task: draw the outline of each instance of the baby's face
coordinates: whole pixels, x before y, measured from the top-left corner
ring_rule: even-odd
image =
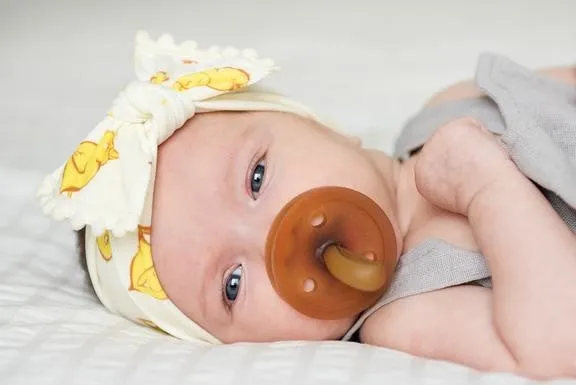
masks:
[[[182,312],[224,342],[294,340],[322,340],[339,338],[351,325],[355,317],[330,321],[311,319],[293,310],[273,289],[266,273],[264,250],[269,229],[277,213],[296,195],[318,186],[339,186],[351,188],[368,195],[388,213],[392,213],[392,196],[382,181],[382,174],[369,154],[349,139],[329,129],[291,114],[273,112],[199,113],[160,147],[155,190],[152,239],[153,256],[158,275],[167,294]]]

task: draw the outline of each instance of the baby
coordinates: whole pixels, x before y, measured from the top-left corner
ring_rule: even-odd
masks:
[[[97,295],[107,308],[134,321],[160,329],[179,338],[217,343],[293,340],[356,340],[431,358],[451,361],[488,371],[507,371],[538,378],[576,375],[576,234],[576,72],[567,68],[533,73],[497,55],[482,55],[479,61],[475,83],[462,82],[434,96],[423,110],[405,126],[393,157],[379,151],[363,149],[358,140],[344,135],[299,104],[253,85],[275,68],[249,51],[200,51],[190,42],[175,46],[168,36],[155,41],[140,33],[136,51],[138,80],[122,93],[104,121],[96,127],[68,161],[46,179],[39,193],[45,211],[56,218],[67,218],[79,232],[79,244]],[[269,279],[264,259],[266,239],[276,215],[293,197],[320,186],[341,186],[360,192],[376,203],[391,221],[397,245],[397,268],[392,284],[380,300],[364,312],[339,319],[320,320],[299,313],[279,296]]]

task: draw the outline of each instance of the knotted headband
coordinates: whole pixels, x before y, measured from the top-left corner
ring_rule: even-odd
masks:
[[[154,187],[158,146],[197,113],[216,111],[268,110],[289,112],[316,119],[310,111],[300,104],[278,95],[258,91],[253,85],[275,70],[274,63],[268,59],[260,59],[253,50],[240,51],[233,48],[200,50],[192,40],[176,45],[168,34],[155,41],[150,39],[146,33],[138,32],[136,40],[135,60],[136,78],[120,94],[103,120],[89,133],[63,165],[45,178],[37,194],[45,213],[56,219],[69,221],[74,229],[86,228],[85,245],[88,270],[94,288],[103,305],[111,311],[143,325],[155,328],[182,339],[219,343],[217,339],[182,313],[169,299],[163,289],[154,267],[150,243],[153,191]]]

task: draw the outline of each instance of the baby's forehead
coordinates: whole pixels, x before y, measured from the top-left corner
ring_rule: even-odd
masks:
[[[279,114],[255,111],[249,111],[247,112],[210,112],[199,114],[190,120],[180,129],[183,135],[174,136],[174,140],[180,140],[178,136],[182,136],[186,140],[193,140],[205,142],[235,142],[243,141],[249,138],[252,131],[256,129],[270,127],[270,125],[278,123],[282,118]]]
[[[278,146],[288,145],[296,141],[307,140],[313,132],[326,134],[328,130],[333,133],[331,129],[323,126],[319,123],[292,113],[272,111],[234,111],[232,112],[206,112],[198,114],[191,119],[160,147],[159,156],[164,158],[164,162],[179,162],[183,159],[199,161],[210,160],[214,157],[227,156],[237,148],[257,143],[264,147],[273,143]]]
[[[180,130],[185,131],[192,135],[211,135],[212,133],[225,131],[226,135],[219,137],[222,139],[239,135],[251,122],[255,120],[254,113],[248,112],[225,112],[220,111],[216,112],[209,112],[198,114],[187,122]]]
[[[187,145],[183,142],[189,141],[189,146],[209,144],[211,145],[235,142],[239,144],[252,138],[255,131],[266,131],[273,133],[280,131],[287,125],[293,126],[298,118],[286,113],[265,111],[242,111],[222,112],[209,112],[198,114],[190,120],[174,135],[166,142],[181,142],[180,145]]]
[[[198,187],[198,181],[212,182],[216,180],[228,180],[244,162],[244,155],[251,151],[252,143],[259,139],[252,134],[260,127],[268,127],[262,124],[262,119],[265,114],[246,112],[210,112],[199,114],[190,120],[164,143],[160,147],[158,154],[158,175],[157,185],[161,183],[163,189],[167,183],[171,189],[181,189],[185,186]],[[205,186],[201,191],[208,191],[210,186]]]
[[[291,125],[298,124],[304,126],[312,127],[318,125],[316,122],[290,112],[274,111],[256,110],[254,111],[225,111],[209,112],[198,114],[187,122],[184,126],[198,127],[202,130],[215,128],[220,129],[231,129],[235,131],[247,129],[253,126],[263,126],[272,127],[272,125]]]

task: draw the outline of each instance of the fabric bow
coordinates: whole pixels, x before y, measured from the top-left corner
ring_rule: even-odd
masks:
[[[117,237],[137,230],[147,197],[153,185],[158,146],[170,136],[197,112],[197,104],[209,105],[212,98],[239,90],[258,82],[276,68],[270,59],[259,59],[253,50],[240,51],[233,48],[198,50],[195,42],[188,41],[176,46],[171,36],[165,35],[156,41],[150,39],[146,32],[138,32],[136,40],[135,65],[137,80],[130,83],[118,96],[107,115],[87,136],[63,165],[45,178],[38,193],[44,212],[59,220],[68,219],[75,230],[89,225],[96,237],[108,229]]]

